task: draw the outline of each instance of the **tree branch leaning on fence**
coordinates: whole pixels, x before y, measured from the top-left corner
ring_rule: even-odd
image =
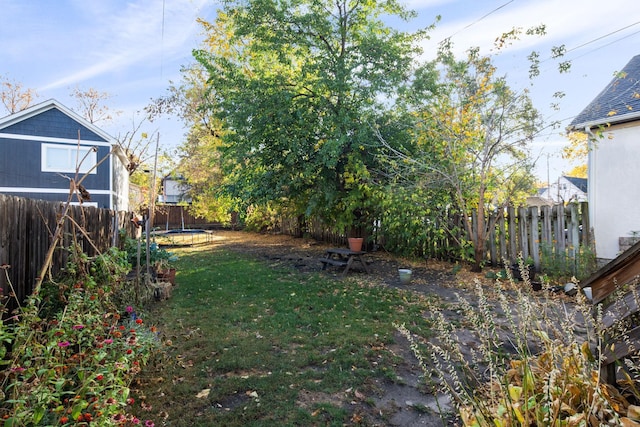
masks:
[[[63,235],[65,221],[68,217],[69,210],[75,194],[82,201],[82,197],[79,193],[81,184],[88,175],[105,161],[113,153],[112,149],[107,155],[98,162],[81,177],[79,179],[79,170],[81,165],[85,160],[89,152],[83,158],[76,167],[75,178],[66,177],[70,182],[68,198],[64,205],[64,209],[57,222],[52,241],[46,254],[44,262],[41,268],[32,292],[33,295],[38,295],[45,276],[50,270],[54,252]],[[78,148],[80,144],[80,133],[78,130]],[[92,147],[93,150],[97,152],[97,147]],[[75,221],[74,224],[78,225]]]

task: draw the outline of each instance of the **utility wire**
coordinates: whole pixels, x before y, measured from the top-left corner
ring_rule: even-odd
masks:
[[[461,29],[455,32],[449,36],[442,40],[446,40],[449,39],[463,31],[480,22],[492,14],[505,7],[511,3],[516,0],[511,0],[507,2],[492,10],[481,17],[470,23]]]
[[[607,37],[634,26],[640,24],[640,21],[638,21],[634,23],[621,28],[611,32],[587,42],[575,47],[570,49],[565,52],[565,54],[572,51],[579,49],[585,46],[590,44]]]
[[[562,54],[565,55],[570,52],[577,50],[593,43],[618,33],[634,26],[640,24],[640,20],[634,23],[620,28],[581,44],[577,46],[567,50]],[[640,30],[635,32],[593,49],[583,54],[572,59],[572,60],[580,58],[584,56],[602,48],[618,42],[634,35],[640,33]],[[549,57],[539,62],[541,63],[546,62],[552,59],[557,59],[553,57]]]
[[[572,60],[578,59],[585,56],[598,50],[616,43],[621,41],[625,39],[640,33],[640,30],[639,30],[632,33],[618,39],[612,41],[603,45],[593,49],[583,54],[576,57],[572,58]]]
[[[164,39],[164,35],[165,17],[165,0],[163,0],[162,9],[162,15],[161,36],[161,62],[160,66],[161,78],[163,77],[163,54],[164,42],[163,44]]]

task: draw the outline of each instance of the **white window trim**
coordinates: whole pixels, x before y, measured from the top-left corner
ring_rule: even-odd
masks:
[[[73,202],[73,201],[69,203],[72,205],[76,206],[93,207],[98,208],[98,203],[96,202],[81,202],[83,203],[77,202]]]
[[[47,149],[52,148],[63,150],[67,150],[70,154],[73,152],[79,150],[77,146],[59,144],[41,143],[41,172],[47,172],[70,173],[75,173],[75,165],[72,165],[69,169],[54,167],[47,167]],[[80,164],[79,173],[87,173],[92,168],[90,174],[97,174],[97,168],[93,168],[97,163],[97,154],[95,150],[92,150],[92,146],[80,146],[80,150],[88,150],[89,154],[84,161],[81,166]]]

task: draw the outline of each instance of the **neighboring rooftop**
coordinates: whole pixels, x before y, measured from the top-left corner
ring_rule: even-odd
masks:
[[[574,119],[569,126],[569,130],[579,130],[608,123],[618,123],[640,119],[640,55],[635,55],[627,64],[599,94]]]
[[[588,179],[575,177],[564,176],[565,180],[566,179],[577,188],[585,193],[587,193],[588,187]]]

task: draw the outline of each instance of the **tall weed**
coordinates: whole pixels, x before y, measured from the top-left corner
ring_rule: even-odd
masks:
[[[432,313],[435,337],[427,339],[414,334],[404,325],[395,325],[409,341],[414,352],[420,361],[425,377],[435,389],[448,395],[464,426],[509,426],[560,425],[564,426],[619,425],[635,417],[638,387],[635,374],[639,372],[637,358],[627,360],[626,389],[622,391],[603,381],[600,375],[604,336],[601,313],[596,312],[581,291],[573,301],[553,295],[545,283],[543,292],[533,293],[522,261],[520,267],[524,274],[524,282],[515,283],[509,271],[507,282],[497,281],[490,289],[476,281],[474,297],[459,295],[458,311],[464,313],[464,322],[456,325],[442,310]]]

